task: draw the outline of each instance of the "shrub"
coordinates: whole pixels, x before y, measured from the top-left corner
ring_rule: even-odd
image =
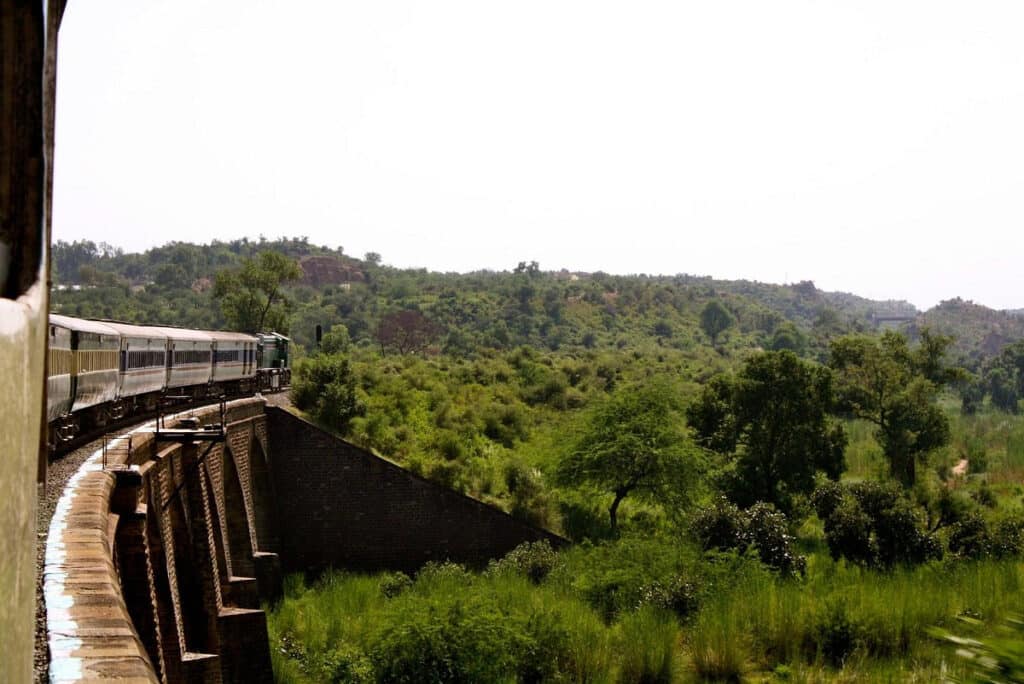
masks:
[[[826,479],[822,479],[811,495],[811,503],[818,517],[823,521],[830,517],[842,502],[845,491],[843,485],[836,481]]]
[[[314,357],[305,359],[296,365],[291,395],[296,407],[310,413],[315,419],[331,429],[343,433],[347,431],[350,421],[364,412],[364,408],[357,398],[355,377],[350,368],[348,360],[342,357],[321,354]]]
[[[406,605],[399,613],[394,613],[373,641],[371,656],[379,682],[475,682],[508,680],[516,670],[516,653],[522,650],[522,636],[504,615],[491,602],[476,600],[471,603],[455,602],[448,605],[426,605],[410,611]]]
[[[845,491],[837,506],[832,506],[835,501],[834,490],[814,496],[823,512],[831,511],[823,521],[827,542],[833,559],[844,557],[856,563],[889,567],[899,563],[919,563],[942,557],[942,546],[934,535],[925,532],[911,502],[894,482],[862,482],[844,486]]]
[[[748,519],[745,513],[723,496],[718,498],[714,505],[700,510],[695,514],[691,524],[692,533],[705,551],[715,549],[724,550],[745,549],[749,543],[747,532]]]
[[[991,552],[992,545],[987,525],[982,517],[976,514],[971,514],[961,521],[951,526],[948,543],[948,547],[950,552],[960,557],[977,559],[987,555]]]
[[[834,560],[844,557],[856,563],[871,565],[875,561],[876,551],[871,535],[872,520],[862,509],[858,501],[851,496],[846,496],[840,502],[824,520],[824,531],[831,555]]]
[[[857,646],[860,640],[860,631],[855,623],[851,619],[843,602],[839,601],[831,601],[825,611],[821,614],[815,627],[815,640],[820,654],[831,664],[840,667]]]
[[[1019,517],[1004,518],[997,522],[991,532],[991,553],[998,558],[1005,558],[1019,556],[1024,550],[1024,520]]]
[[[369,657],[359,648],[343,643],[340,647],[331,650],[324,656],[322,670],[331,684],[368,684],[375,682],[373,664]]]
[[[464,566],[450,561],[440,562],[431,561],[427,563],[416,573],[414,585],[418,592],[427,593],[438,588],[451,587],[466,587],[471,584],[473,576]]]
[[[534,584],[539,584],[556,566],[560,561],[558,554],[546,539],[535,542],[527,542],[520,545],[515,548],[498,561],[493,561],[489,564],[488,571],[493,573],[507,571],[511,571],[524,575]]]
[[[770,504],[762,502],[754,505],[747,512],[748,521],[747,534],[757,552],[761,562],[787,575],[803,574],[806,568],[806,559],[794,551],[793,544],[794,538],[788,532],[786,517]]]
[[[889,508],[880,510],[874,520],[874,529],[878,553],[878,559],[881,564],[888,567],[898,563],[920,563],[942,557],[942,547],[933,536],[922,532],[918,518],[909,501],[901,497]]]
[[[789,534],[785,515],[775,509],[773,505],[761,502],[744,512],[723,497],[712,506],[699,511],[694,517],[691,530],[704,550],[733,550],[743,554],[750,548],[756,551],[761,562],[787,575],[802,574],[806,566],[806,559],[795,552],[793,545],[793,537]]]
[[[674,613],[677,617],[685,619],[695,614],[699,606],[699,594],[695,584],[686,580],[682,575],[677,575],[665,582],[655,580],[641,589],[639,607],[650,605]]]
[[[410,577],[404,573],[400,572],[387,573],[382,576],[379,583],[381,594],[386,598],[394,598],[412,586],[412,581]]]
[[[997,499],[993,491],[986,482],[982,482],[979,488],[971,494],[973,500],[980,505],[990,508],[995,508],[997,505]]]

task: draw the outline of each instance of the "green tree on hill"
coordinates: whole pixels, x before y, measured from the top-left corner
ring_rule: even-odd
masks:
[[[291,397],[296,407],[311,414],[313,418],[325,426],[342,434],[346,434],[351,418],[363,414],[364,408],[357,397],[355,376],[347,359],[339,355],[320,354],[300,361],[295,368],[295,374],[291,391]]]
[[[984,377],[985,388],[991,396],[992,404],[1001,410],[1017,414],[1019,410],[1019,401],[1024,395],[1024,341],[1018,341],[1003,348],[998,356],[989,361]]]
[[[735,467],[726,486],[731,500],[746,508],[759,501],[770,502],[784,512],[791,512],[794,494],[810,494],[814,488],[816,474],[823,471],[830,479],[838,479],[844,468],[845,435],[842,427],[827,415],[833,403],[831,375],[828,369],[801,360],[791,351],[761,353],[751,358],[735,377],[722,376],[704,386],[700,399],[687,409],[688,421],[701,445],[733,458]]]
[[[876,436],[890,465],[890,474],[908,488],[916,482],[916,463],[929,452],[948,443],[951,434],[948,420],[935,401],[942,386],[955,381],[959,374],[944,364],[945,352],[951,342],[950,338],[923,332],[921,344],[915,349],[911,349],[904,335],[888,330],[879,338],[860,336],[847,336],[832,342],[829,364],[835,373],[840,406],[854,416],[872,422],[877,427]]]
[[[221,309],[229,327],[238,331],[251,333],[272,330],[287,333],[289,304],[281,292],[283,284],[298,279],[303,273],[296,262],[280,253],[272,251],[259,252],[257,259],[243,258],[239,268],[223,270],[217,273],[212,296],[220,302]]]
[[[608,511],[612,529],[617,531],[619,506],[626,496],[634,494],[655,502],[685,501],[695,483],[699,470],[698,451],[685,435],[675,396],[666,385],[655,383],[650,385],[620,389],[590,412],[585,429],[571,453],[558,464],[555,473],[556,484],[573,487],[586,486],[614,495]]]
[[[717,300],[711,300],[706,304],[701,313],[701,327],[711,340],[712,346],[717,346],[717,340],[719,335],[734,324],[734,318],[727,308]]]

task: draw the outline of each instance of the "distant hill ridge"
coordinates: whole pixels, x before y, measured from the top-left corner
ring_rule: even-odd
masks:
[[[352,341],[370,340],[383,312],[415,307],[436,321],[448,332],[441,348],[466,353],[478,347],[510,348],[524,344],[556,349],[572,345],[629,347],[649,343],[685,348],[709,343],[699,327],[700,310],[712,299],[719,299],[736,318],[729,343],[738,349],[794,346],[811,357],[824,358],[829,340],[844,333],[873,331],[881,325],[905,329],[913,336],[923,325],[957,338],[956,352],[968,360],[996,354],[1005,343],[1024,338],[1024,310],[998,311],[961,299],[946,300],[926,313],[901,300],[873,300],[850,293],[820,291],[811,280],[784,285],[745,280],[722,280],[687,274],[656,276],[542,270],[535,261],[501,272],[441,273],[420,269],[398,269],[381,264],[377,253],[360,259],[344,254],[343,249],[311,244],[307,238],[258,239],[196,245],[177,241],[136,254],[103,243],[58,241],[53,247],[54,281],[66,289],[54,292],[54,310],[80,315],[211,328],[223,323],[210,286],[219,270],[232,267],[264,250],[274,250],[297,260],[304,276],[287,290],[294,304],[291,325],[297,342],[309,347],[314,327],[344,324]]]

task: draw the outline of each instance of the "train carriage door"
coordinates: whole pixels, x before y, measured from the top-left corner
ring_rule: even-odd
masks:
[[[77,397],[78,377],[80,362],[79,342],[80,344],[79,331],[71,331],[70,346],[70,366],[69,370],[70,376],[70,396],[73,398]]]
[[[165,344],[165,374],[164,389],[167,390],[171,383],[173,359],[176,346],[169,338]]]

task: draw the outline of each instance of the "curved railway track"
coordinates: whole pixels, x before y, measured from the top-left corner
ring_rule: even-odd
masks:
[[[76,450],[84,445],[100,439],[102,448],[102,440],[105,435],[123,430],[127,427],[134,426],[153,419],[162,413],[178,413],[191,409],[218,403],[222,400],[220,396],[211,396],[198,399],[189,398],[178,401],[160,403],[158,408],[150,411],[140,411],[118,419],[110,421],[89,431],[80,433],[70,440],[61,442],[55,446],[48,456],[51,463],[67,454]],[[245,396],[254,396],[254,394],[225,394],[223,399],[230,400]],[[289,387],[285,387],[280,391],[287,391]]]

